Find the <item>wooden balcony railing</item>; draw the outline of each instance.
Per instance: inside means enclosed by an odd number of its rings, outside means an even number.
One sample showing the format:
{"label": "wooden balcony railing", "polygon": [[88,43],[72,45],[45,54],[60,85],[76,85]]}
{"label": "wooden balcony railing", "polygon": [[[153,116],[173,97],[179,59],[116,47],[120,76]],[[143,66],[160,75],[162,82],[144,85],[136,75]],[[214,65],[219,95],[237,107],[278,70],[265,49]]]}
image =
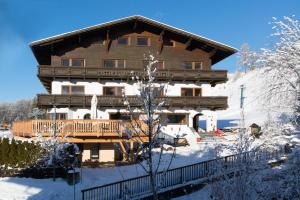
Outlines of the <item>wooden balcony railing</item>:
{"label": "wooden balcony railing", "polygon": [[111,120],[47,120],[29,120],[27,121],[18,121],[14,122],[12,128],[12,132],[15,136],[24,137],[39,137],[37,136],[50,137],[54,135],[54,134],[58,137],[64,138],[65,137],[100,137],[104,138],[111,137],[122,139],[137,137],[142,138],[147,136],[143,133],[147,133],[147,125],[141,121],[133,121]]}
{"label": "wooden balcony railing", "polygon": [[[221,109],[227,109],[227,97],[185,97],[179,96],[181,97],[159,97],[155,99],[158,102],[165,101],[165,107],[193,107],[191,108],[197,107],[210,109],[214,110]],[[53,106],[60,107],[91,107],[91,102],[92,96],[88,95],[89,96],[81,95],[56,95],[40,94],[37,99],[37,103],[39,107],[44,108],[52,108]],[[124,107],[123,98],[120,96],[98,96],[98,105],[100,108],[107,107],[113,107],[117,108],[120,107]],[[141,107],[142,103],[139,97],[133,96],[129,96],[128,99],[131,107]]]}
{"label": "wooden balcony railing", "polygon": [[[143,69],[132,69],[128,68],[124,69],[112,69],[96,67],[88,67],[90,66],[82,67],[66,67],[46,65],[41,65],[37,68],[39,69],[38,74],[39,78],[66,78],[89,79],[131,79],[132,76],[143,76],[144,74]],[[179,81],[183,80],[188,81],[197,81],[206,82],[210,83],[214,85],[218,83],[222,83],[227,81],[227,70],[188,70],[166,69],[164,70],[158,70],[156,77],[157,80],[170,80]]]}

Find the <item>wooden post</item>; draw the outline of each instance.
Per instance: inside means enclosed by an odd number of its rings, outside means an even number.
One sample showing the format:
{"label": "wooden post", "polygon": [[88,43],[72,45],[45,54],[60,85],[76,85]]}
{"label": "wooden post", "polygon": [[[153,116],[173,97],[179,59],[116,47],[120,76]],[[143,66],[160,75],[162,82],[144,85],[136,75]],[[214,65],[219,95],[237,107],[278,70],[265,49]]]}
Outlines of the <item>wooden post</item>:
{"label": "wooden post", "polygon": [[134,162],[134,151],[133,150],[134,146],[134,142],[132,141],[130,141],[130,162]]}

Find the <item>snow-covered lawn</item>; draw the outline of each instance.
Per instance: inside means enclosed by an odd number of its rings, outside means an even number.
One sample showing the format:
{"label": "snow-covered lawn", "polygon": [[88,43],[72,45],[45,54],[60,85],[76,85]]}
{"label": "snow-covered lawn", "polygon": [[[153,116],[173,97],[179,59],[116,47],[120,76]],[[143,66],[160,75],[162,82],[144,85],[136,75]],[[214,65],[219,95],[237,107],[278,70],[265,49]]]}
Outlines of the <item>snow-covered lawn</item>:
{"label": "snow-covered lawn", "polygon": [[[52,179],[17,178],[13,177],[11,178],[0,178],[0,200],[14,199],[15,200],[23,200],[27,199],[34,200],[55,199],[59,200],[68,199],[73,199],[73,186],[69,186],[65,180],[57,179],[54,183]],[[137,164],[135,165],[122,166],[116,167],[94,168],[82,168],[82,182],[76,185],[76,199],[81,199],[81,189],[110,183],[121,180],[138,176],[144,175],[143,169]],[[173,168],[195,163],[214,158],[213,157],[213,151],[215,147],[215,143],[203,143],[190,146],[176,148],[176,155],[170,167]],[[173,151],[166,153],[162,160],[161,169],[165,169],[168,164]]]}

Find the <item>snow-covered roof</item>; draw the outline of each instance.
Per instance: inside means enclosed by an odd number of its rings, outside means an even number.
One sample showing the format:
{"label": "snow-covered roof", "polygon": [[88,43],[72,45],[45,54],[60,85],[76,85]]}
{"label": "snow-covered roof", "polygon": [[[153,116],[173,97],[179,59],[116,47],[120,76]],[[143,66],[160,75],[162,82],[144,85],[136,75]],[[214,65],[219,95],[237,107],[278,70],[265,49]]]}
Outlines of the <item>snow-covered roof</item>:
{"label": "snow-covered roof", "polygon": [[135,20],[150,24],[154,26],[160,27],[166,30],[180,34],[184,36],[192,38],[192,39],[207,43],[214,46],[225,49],[232,52],[233,53],[237,51],[237,49],[228,45],[207,38],[196,34],[191,33],[175,27],[162,23],[152,19],[147,18],[143,16],[137,15],[133,15],[135,16],[131,16],[111,21],[99,24],[85,28],[72,31],[46,38],[34,41],[30,43],[31,48],[32,47],[43,44],[51,42],[68,37],[98,29],[106,28],[115,25],[133,20]]}

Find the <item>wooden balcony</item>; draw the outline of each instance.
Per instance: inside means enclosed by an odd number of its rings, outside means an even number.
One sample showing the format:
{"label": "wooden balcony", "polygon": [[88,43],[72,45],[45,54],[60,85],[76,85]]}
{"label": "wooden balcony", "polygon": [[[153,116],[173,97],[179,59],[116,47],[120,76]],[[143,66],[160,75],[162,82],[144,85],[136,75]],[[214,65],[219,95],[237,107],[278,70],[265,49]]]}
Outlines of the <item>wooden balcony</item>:
{"label": "wooden balcony", "polygon": [[[225,109],[227,108],[227,97],[184,97],[181,96],[177,97],[160,97],[156,98],[157,102],[165,101],[165,107],[177,107],[181,108],[186,107],[197,108],[201,108],[214,110]],[[43,108],[52,108],[53,106],[60,107],[69,107],[90,108],[92,96],[78,95],[57,95],[39,94],[37,100],[38,107]],[[123,98],[120,96],[98,96],[98,104],[99,108],[124,108]],[[136,96],[129,96],[128,99],[131,107],[140,107],[142,104],[141,100]]]}
{"label": "wooden balcony", "polygon": [[[90,66],[82,67],[68,67],[45,65],[39,65],[38,68],[38,76],[49,91],[51,85],[51,81],[56,78],[79,79],[100,80],[104,79],[121,80],[131,80],[131,76],[137,76],[141,77],[144,75],[144,71],[141,69],[132,69],[128,68],[124,69],[112,69],[96,67],[88,67]],[[157,80],[168,81],[196,81],[208,83],[213,86],[217,84],[227,82],[227,70],[201,70],[197,71],[193,70],[184,70],[170,69],[168,70],[158,70],[156,77]]]}
{"label": "wooden balcony", "polygon": [[43,137],[51,137],[55,135],[61,139],[66,139],[70,142],[119,142],[123,140],[132,140],[135,138],[144,142],[147,141],[147,135],[143,134],[147,132],[147,128],[146,124],[141,121],[132,121],[110,120],[45,120],[29,120],[27,121],[18,121],[14,122],[12,128],[12,132],[14,136],[21,137],[27,137],[29,138],[42,136]]}

